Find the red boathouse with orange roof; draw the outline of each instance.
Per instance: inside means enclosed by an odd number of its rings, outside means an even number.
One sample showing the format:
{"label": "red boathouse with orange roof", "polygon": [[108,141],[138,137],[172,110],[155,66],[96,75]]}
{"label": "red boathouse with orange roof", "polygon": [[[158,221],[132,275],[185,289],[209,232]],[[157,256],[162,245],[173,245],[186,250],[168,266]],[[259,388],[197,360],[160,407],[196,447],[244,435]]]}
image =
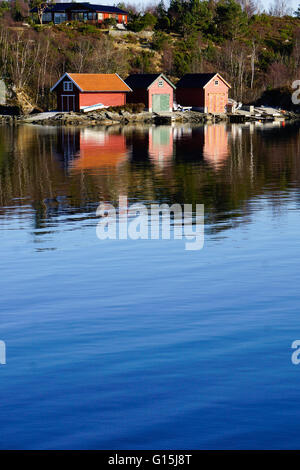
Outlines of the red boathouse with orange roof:
{"label": "red boathouse with orange roof", "polygon": [[127,93],[132,91],[130,87],[122,80],[118,74],[95,74],[73,73],[65,73],[51,89],[51,91],[55,91],[57,95],[57,111],[73,111],[78,112],[89,106],[102,104],[105,106],[121,106],[126,104],[126,97]]}

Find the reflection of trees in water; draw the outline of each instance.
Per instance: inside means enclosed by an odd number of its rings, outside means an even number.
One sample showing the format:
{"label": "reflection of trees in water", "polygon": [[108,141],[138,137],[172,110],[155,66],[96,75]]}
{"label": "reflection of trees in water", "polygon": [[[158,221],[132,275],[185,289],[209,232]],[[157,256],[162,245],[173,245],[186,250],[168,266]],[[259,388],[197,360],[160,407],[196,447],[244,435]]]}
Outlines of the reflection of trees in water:
{"label": "reflection of trees in water", "polygon": [[129,200],[156,201],[170,203],[205,203],[209,223],[217,223],[220,228],[242,216],[243,222],[251,212],[250,199],[255,196],[261,196],[272,191],[272,203],[277,209],[285,202],[281,192],[299,187],[300,173],[298,158],[300,141],[298,127],[294,125],[264,130],[238,125],[227,126],[222,128],[206,127],[135,127],[113,128],[106,132],[102,129],[95,129],[88,132],[78,129],[61,129],[26,126],[0,128],[0,198],[1,212],[5,211],[5,206],[31,204],[35,211],[37,228],[46,225],[52,216],[64,213],[90,212],[91,218],[100,200],[118,202],[119,194],[127,194]]}

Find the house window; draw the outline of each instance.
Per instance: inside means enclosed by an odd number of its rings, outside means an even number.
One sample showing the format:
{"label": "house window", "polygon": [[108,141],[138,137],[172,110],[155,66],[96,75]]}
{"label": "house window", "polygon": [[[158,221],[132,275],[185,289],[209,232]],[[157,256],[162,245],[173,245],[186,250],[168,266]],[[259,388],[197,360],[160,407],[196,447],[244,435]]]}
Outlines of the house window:
{"label": "house window", "polygon": [[103,18],[103,13],[98,13],[98,20],[101,20],[102,22]]}
{"label": "house window", "polygon": [[89,20],[93,20],[93,13],[91,12],[88,13],[88,18]]}
{"label": "house window", "polygon": [[[73,12],[72,15],[72,19],[76,21],[85,21],[83,20],[87,19],[87,14],[88,13],[81,12]],[[85,14],[86,16],[84,16]]]}
{"label": "house window", "polygon": [[67,21],[67,15],[64,13],[54,13],[54,23],[56,24],[60,24],[66,21]]}
{"label": "house window", "polygon": [[164,85],[164,84],[163,80],[159,80],[158,82],[158,86],[161,87],[165,86]]}
{"label": "house window", "polygon": [[218,86],[219,82],[218,80],[214,80],[216,81],[214,82],[215,86]]}
{"label": "house window", "polygon": [[125,22],[126,20],[126,15],[122,15],[122,21]]}
{"label": "house window", "polygon": [[46,12],[48,13],[43,13],[42,20],[44,22],[51,22],[52,20],[52,13],[50,12]]}
{"label": "house window", "polygon": [[69,81],[65,81],[63,85],[64,92],[65,91],[72,91],[73,89],[73,83]]}

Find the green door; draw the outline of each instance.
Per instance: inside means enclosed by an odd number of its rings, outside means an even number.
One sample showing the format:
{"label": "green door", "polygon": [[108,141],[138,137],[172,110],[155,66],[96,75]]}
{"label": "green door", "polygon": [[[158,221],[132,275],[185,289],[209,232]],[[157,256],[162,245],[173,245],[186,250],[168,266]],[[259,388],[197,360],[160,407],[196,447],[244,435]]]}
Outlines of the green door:
{"label": "green door", "polygon": [[168,112],[170,109],[170,95],[168,94],[154,94],[152,97],[152,108],[153,112]]}

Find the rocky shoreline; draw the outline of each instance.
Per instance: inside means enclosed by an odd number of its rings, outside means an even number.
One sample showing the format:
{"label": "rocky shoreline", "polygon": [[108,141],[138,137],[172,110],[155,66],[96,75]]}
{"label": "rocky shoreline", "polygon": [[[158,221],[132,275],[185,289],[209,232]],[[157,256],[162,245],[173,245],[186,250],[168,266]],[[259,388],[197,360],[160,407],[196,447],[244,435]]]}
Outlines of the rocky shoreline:
{"label": "rocky shoreline", "polygon": [[[87,113],[65,112],[52,112],[18,116],[4,115],[0,115],[0,124],[16,125],[25,123],[29,124],[49,126],[92,126],[103,125],[109,126],[119,124],[123,125],[132,124],[171,124],[172,122],[196,124],[215,123],[222,121],[237,122],[244,122],[247,120],[251,120],[252,116],[240,116],[237,114],[228,114],[216,115],[192,111],[178,112],[159,114],[147,112],[131,113],[125,110],[115,111],[106,110],[95,111]],[[284,115],[284,120],[300,120],[300,115],[287,111]]]}
{"label": "rocky shoreline", "polygon": [[14,124],[23,123],[28,123],[37,125],[58,126],[86,126],[109,125],[120,124],[125,125],[131,123],[164,124],[168,124],[172,122],[191,123],[199,124],[209,122],[219,122],[227,119],[227,114],[215,116],[211,114],[207,114],[190,111],[159,114],[146,112],[135,113],[131,113],[127,111],[121,110],[117,112],[108,110],[102,110],[86,113],[78,113],[74,112],[64,113],[43,113],[24,116],[0,116],[0,123]]}

